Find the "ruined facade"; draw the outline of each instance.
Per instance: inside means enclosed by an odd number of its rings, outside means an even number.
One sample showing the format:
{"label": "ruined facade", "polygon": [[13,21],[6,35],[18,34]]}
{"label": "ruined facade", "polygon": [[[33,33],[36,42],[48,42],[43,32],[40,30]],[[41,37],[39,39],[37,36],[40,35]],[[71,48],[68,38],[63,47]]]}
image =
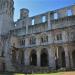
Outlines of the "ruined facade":
{"label": "ruined facade", "polygon": [[[0,71],[13,71],[20,70],[20,68],[25,69],[26,66],[31,67],[29,66],[40,67],[49,67],[51,69],[62,68],[60,67],[69,68],[75,68],[75,5],[70,6],[55,10],[40,14],[35,16],[29,17],[29,10],[25,8],[21,9],[20,12],[20,17],[15,23],[13,19],[14,11],[14,1],[12,0],[0,0]],[[18,70],[17,68],[18,66]]]}

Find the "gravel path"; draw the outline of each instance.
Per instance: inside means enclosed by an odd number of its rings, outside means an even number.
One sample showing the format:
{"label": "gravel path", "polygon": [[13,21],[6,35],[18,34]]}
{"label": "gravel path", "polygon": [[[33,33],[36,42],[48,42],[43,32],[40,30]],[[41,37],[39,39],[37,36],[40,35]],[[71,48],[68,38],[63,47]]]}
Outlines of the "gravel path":
{"label": "gravel path", "polygon": [[62,75],[75,75],[75,71],[71,71],[73,72],[63,72]]}

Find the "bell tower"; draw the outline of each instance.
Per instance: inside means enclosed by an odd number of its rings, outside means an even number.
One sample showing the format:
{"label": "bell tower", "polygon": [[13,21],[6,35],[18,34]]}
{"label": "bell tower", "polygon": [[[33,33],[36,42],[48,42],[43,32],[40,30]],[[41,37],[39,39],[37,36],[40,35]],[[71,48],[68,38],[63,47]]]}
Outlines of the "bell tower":
{"label": "bell tower", "polygon": [[0,0],[0,35],[4,35],[4,34],[8,33],[8,32],[10,29],[11,24],[13,24],[14,19],[13,21],[14,9],[14,1],[12,0]]}

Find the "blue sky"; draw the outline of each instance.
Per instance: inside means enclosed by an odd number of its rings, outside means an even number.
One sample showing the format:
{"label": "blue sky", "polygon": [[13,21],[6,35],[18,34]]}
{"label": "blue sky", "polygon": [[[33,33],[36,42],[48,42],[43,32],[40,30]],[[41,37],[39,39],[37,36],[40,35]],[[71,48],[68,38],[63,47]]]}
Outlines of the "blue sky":
{"label": "blue sky", "polygon": [[26,8],[29,9],[30,13],[29,11],[29,16],[32,16],[42,13],[52,10],[58,9],[63,7],[75,4],[75,0],[14,0],[14,5],[15,9],[14,18],[15,20],[19,19],[20,14],[19,16],[20,12],[21,7],[22,8]]}

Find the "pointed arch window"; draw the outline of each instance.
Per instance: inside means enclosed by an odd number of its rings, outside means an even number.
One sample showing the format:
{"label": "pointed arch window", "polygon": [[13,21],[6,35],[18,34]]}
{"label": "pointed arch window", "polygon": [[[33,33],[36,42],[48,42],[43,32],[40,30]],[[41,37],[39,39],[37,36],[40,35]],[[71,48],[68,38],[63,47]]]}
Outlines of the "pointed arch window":
{"label": "pointed arch window", "polygon": [[30,40],[30,44],[36,44],[36,38],[35,37],[31,37]]}
{"label": "pointed arch window", "polygon": [[47,35],[43,35],[41,38],[41,43],[48,42],[48,36]]}

